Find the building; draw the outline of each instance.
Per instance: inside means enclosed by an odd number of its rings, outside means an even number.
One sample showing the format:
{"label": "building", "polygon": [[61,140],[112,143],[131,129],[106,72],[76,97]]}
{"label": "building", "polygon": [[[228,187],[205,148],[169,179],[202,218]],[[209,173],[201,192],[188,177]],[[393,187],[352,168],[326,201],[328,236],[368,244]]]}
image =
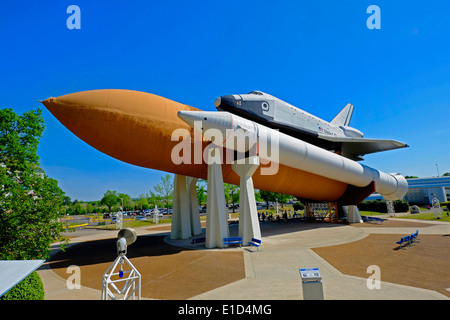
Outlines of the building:
{"label": "building", "polygon": [[406,196],[403,198],[410,203],[425,204],[431,204],[434,197],[435,197],[441,202],[446,202],[450,197],[450,176],[444,176],[440,177],[420,178],[411,179],[407,179],[409,187]]}

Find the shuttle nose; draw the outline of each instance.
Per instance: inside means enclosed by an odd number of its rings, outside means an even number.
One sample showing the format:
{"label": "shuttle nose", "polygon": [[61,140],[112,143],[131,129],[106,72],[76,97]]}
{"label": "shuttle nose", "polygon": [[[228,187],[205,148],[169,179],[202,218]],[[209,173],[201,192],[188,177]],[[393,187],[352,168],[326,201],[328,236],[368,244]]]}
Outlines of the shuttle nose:
{"label": "shuttle nose", "polygon": [[221,97],[218,97],[214,102],[214,104],[216,108],[220,106],[221,104]]}
{"label": "shuttle nose", "polygon": [[217,109],[223,111],[221,110],[226,111],[231,107],[235,107],[236,105],[236,100],[234,96],[232,95],[226,95],[217,98],[214,103]]}

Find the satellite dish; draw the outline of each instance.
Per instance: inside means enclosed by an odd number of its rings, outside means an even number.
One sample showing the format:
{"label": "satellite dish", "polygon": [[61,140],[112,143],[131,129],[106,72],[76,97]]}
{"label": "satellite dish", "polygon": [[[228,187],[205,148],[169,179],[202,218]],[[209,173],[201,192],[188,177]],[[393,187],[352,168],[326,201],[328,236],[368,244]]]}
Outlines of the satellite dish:
{"label": "satellite dish", "polygon": [[118,234],[118,239],[125,238],[127,246],[128,245],[130,245],[136,241],[137,237],[136,231],[134,229],[127,227],[128,228],[121,229]]}

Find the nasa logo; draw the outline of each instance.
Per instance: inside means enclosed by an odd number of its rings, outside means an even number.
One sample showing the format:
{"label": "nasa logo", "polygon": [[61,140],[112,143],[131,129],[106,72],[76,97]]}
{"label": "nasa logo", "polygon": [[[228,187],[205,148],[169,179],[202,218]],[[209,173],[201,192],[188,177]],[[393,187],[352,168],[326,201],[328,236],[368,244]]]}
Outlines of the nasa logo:
{"label": "nasa logo", "polygon": [[265,101],[263,103],[262,101],[261,108],[262,106],[262,111],[266,112],[269,111],[270,107],[269,103]]}

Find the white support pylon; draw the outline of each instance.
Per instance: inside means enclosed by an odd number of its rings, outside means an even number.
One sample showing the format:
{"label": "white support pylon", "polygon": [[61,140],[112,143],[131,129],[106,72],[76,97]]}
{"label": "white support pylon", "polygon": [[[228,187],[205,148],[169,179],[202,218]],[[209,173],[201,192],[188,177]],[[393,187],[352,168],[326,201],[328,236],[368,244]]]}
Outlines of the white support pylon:
{"label": "white support pylon", "polygon": [[199,178],[187,177],[186,176],[188,197],[190,205],[191,232],[192,235],[198,235],[202,233],[201,226],[199,211],[198,200],[197,195],[196,184]]}
{"label": "white support pylon", "polygon": [[170,239],[186,239],[191,237],[191,228],[190,207],[190,203],[186,187],[186,176],[176,174],[174,180],[174,191],[173,208],[171,230]]}
{"label": "white support pylon", "polygon": [[[225,210],[225,199],[222,169],[222,164],[219,162],[211,161],[208,163],[207,184],[207,221],[205,243],[206,248],[214,248],[218,247],[220,248],[224,247],[223,238],[229,237],[228,219]],[[208,151],[208,157],[211,157],[211,152],[218,152],[217,149],[210,147]]]}
{"label": "white support pylon", "polygon": [[232,169],[240,176],[240,188],[239,223],[239,236],[243,238],[243,243],[247,244],[252,238],[261,239],[261,234],[257,210],[252,176],[258,167],[259,165],[259,156],[253,156],[245,159],[245,163],[241,163],[238,161],[232,164]]}
{"label": "white support pylon", "polygon": [[347,221],[350,223],[363,223],[363,221],[359,212],[359,210],[357,206],[353,205],[349,205],[347,211]]}
{"label": "white support pylon", "polygon": [[174,184],[174,194],[173,207],[171,231],[170,239],[185,239],[189,238],[193,235],[197,235],[201,233],[201,228],[196,189],[196,183],[198,178],[187,177],[182,175],[175,175]]}

